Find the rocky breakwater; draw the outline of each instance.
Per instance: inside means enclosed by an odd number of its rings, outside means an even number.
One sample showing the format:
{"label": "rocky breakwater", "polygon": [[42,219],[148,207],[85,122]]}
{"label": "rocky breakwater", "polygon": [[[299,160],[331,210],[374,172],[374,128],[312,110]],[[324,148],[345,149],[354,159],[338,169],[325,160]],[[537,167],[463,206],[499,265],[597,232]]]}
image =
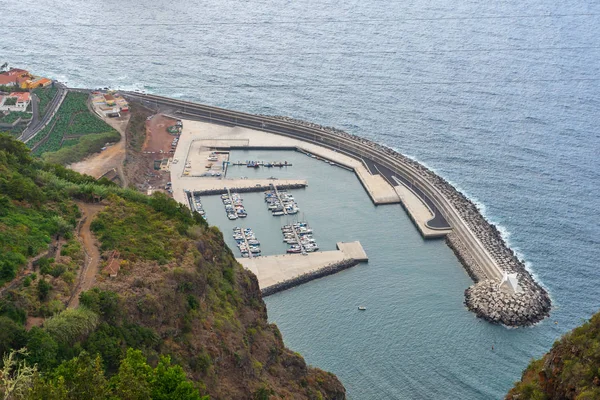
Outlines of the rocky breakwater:
{"label": "rocky breakwater", "polygon": [[455,231],[446,236],[446,242],[455,253],[475,283],[465,291],[465,305],[479,317],[491,322],[512,326],[525,326],[535,324],[548,316],[551,306],[551,300],[546,290],[534,280],[524,263],[505,242],[496,226],[485,219],[476,205],[448,182],[421,164],[399,153],[392,149],[332,127],[328,127],[283,116],[269,116],[269,118],[277,119],[329,133],[353,140],[384,154],[388,157],[409,167],[422,178],[435,187],[452,205],[460,217],[481,243],[483,247],[500,270],[508,274],[516,274],[519,288],[515,290],[501,286],[499,278],[488,276],[472,255],[470,250]]}
{"label": "rocky breakwater", "polygon": [[[532,325],[547,316],[551,305],[549,297],[545,290],[534,282],[522,289],[520,293],[501,287],[498,281],[486,279],[477,283],[465,290],[465,303],[470,310],[476,313],[477,316],[493,323],[499,323],[512,327]],[[524,282],[521,280],[521,286]]]}

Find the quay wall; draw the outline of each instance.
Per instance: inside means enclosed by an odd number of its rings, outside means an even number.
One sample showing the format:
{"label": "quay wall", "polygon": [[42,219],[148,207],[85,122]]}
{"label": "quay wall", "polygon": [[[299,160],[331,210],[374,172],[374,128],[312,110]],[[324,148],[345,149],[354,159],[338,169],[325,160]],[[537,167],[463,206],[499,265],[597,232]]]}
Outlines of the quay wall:
{"label": "quay wall", "polygon": [[[271,185],[261,185],[259,186],[254,186],[235,188],[237,187],[232,187],[208,190],[194,190],[193,192],[201,196],[204,195],[218,195],[227,193],[227,188],[232,192],[244,193],[253,192],[260,192],[273,189]],[[276,184],[278,189],[301,189],[306,187],[306,184]]]}
{"label": "quay wall", "polygon": [[[476,284],[465,290],[465,305],[480,317],[492,322],[513,326],[522,326],[534,324],[547,316],[551,307],[550,297],[545,289],[535,281],[523,263],[505,243],[496,227],[484,218],[475,204],[446,181],[419,163],[391,149],[368,140],[336,129],[285,117],[260,116],[151,95],[128,93],[129,97],[141,100],[146,105],[177,107],[183,115],[213,123],[240,126],[292,137],[348,154],[359,159],[369,159],[387,168],[402,177],[411,180],[423,195],[441,212],[453,229],[446,240]],[[500,289],[499,284],[504,272],[517,273],[522,291],[516,292]]]}
{"label": "quay wall", "polygon": [[358,264],[359,261],[352,259],[346,259],[326,266],[320,269],[306,273],[285,281],[266,287],[261,290],[262,296],[264,297],[295,287],[313,280],[337,273],[338,272],[349,268]]}

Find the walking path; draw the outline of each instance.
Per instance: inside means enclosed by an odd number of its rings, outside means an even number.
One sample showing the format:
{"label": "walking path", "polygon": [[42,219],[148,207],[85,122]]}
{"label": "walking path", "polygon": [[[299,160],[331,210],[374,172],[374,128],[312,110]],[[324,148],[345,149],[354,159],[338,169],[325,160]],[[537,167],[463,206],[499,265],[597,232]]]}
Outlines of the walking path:
{"label": "walking path", "polygon": [[90,229],[91,222],[94,218],[105,206],[98,204],[93,204],[78,202],[78,206],[82,212],[82,221],[79,230],[79,234],[85,253],[85,262],[83,267],[79,270],[77,280],[76,286],[68,303],[68,308],[76,308],[79,304],[79,296],[81,292],[86,291],[92,288],[95,282],[95,277],[99,270],[100,260],[100,253]]}

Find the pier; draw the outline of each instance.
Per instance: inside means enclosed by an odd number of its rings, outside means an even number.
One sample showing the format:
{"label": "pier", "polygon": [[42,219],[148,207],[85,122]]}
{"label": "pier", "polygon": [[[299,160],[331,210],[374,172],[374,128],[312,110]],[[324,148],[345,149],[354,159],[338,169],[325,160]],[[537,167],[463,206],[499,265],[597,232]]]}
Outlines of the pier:
{"label": "pier", "polygon": [[299,285],[346,269],[363,262],[368,262],[368,258],[360,242],[338,242],[336,250],[310,253],[306,255],[298,254],[293,254],[266,256],[252,259],[248,258],[237,259],[244,267],[250,270],[257,276],[260,288],[264,297]]}
{"label": "pier", "polygon": [[[247,249],[249,249],[249,245],[247,236],[244,230],[242,228],[241,232],[242,232],[243,239]],[[252,252],[248,251],[248,258],[253,258],[254,256]]]}
{"label": "pier", "polygon": [[[232,180],[226,179],[194,180],[186,177],[184,181],[178,181],[174,178],[174,190],[173,195],[176,200],[184,204],[188,204],[183,194],[184,189],[190,190],[202,196],[211,195],[219,195],[227,193],[226,186],[232,191],[240,193],[259,192],[263,192],[271,189],[271,185],[274,180],[266,179],[247,180],[239,179]],[[283,189],[301,189],[308,186],[308,181],[300,179],[295,180],[287,179],[280,179],[278,184],[278,188]]]}
{"label": "pier", "polygon": [[277,185],[273,184],[272,185],[273,189],[277,198],[279,202],[282,206],[284,215],[288,215],[288,212],[286,208],[279,192],[277,188]]}
{"label": "pier", "polygon": [[252,258],[260,256],[261,251],[260,246],[260,242],[256,238],[253,231],[249,228],[244,228],[237,227],[233,228],[233,236],[235,240],[243,258]]}

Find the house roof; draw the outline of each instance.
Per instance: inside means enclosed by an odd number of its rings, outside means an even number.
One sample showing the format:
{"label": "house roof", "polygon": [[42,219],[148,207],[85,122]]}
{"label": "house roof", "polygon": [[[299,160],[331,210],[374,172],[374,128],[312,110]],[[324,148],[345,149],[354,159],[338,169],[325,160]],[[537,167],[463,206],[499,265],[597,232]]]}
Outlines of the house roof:
{"label": "house roof", "polygon": [[117,275],[120,269],[120,254],[116,249],[111,255],[109,261],[107,265],[104,269],[103,271],[112,277]]}
{"label": "house roof", "polygon": [[9,97],[17,97],[17,102],[25,102],[30,101],[31,97],[29,92],[13,92],[9,94]]}
{"label": "house roof", "polygon": [[20,69],[12,69],[2,73],[0,73],[0,85],[5,85],[9,84],[20,83],[28,78],[22,75],[29,75],[28,71]]}
{"label": "house roof", "polygon": [[17,81],[17,77],[15,76],[0,74],[0,85],[4,85],[13,84]]}

